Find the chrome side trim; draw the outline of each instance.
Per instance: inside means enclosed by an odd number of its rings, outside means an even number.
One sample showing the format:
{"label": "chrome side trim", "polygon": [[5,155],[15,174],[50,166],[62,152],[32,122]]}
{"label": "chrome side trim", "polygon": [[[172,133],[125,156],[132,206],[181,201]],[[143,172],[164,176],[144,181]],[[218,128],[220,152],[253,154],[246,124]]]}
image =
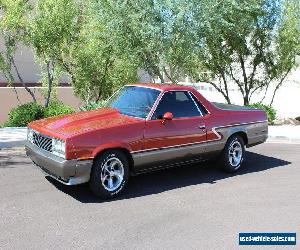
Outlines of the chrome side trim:
{"label": "chrome side trim", "polygon": [[208,142],[206,141],[202,141],[200,142],[195,142],[183,144],[181,144],[170,146],[162,147],[158,148],[154,148],[142,150],[135,151],[131,151],[132,154],[145,152],[150,151],[152,151],[164,149],[168,149],[181,147],[193,145],[201,144],[205,142]]}
{"label": "chrome side trim", "polygon": [[259,121],[243,123],[240,123],[228,125],[223,126],[213,127],[212,130],[218,138],[213,140],[209,140],[198,142],[189,143],[185,144],[180,144],[171,146],[156,148],[147,149],[135,151],[131,151],[132,154],[145,152],[150,151],[158,150],[163,149],[174,148],[178,147],[182,147],[190,145],[194,145],[201,144],[209,142],[218,141],[222,139],[222,136],[215,130],[217,129],[231,127],[239,126],[248,125],[259,123],[264,123],[268,121],[266,120],[262,120],[264,121]]}
{"label": "chrome side trim", "polygon": [[[200,115],[203,116],[203,114],[200,109],[199,107],[192,96],[192,93],[189,91],[187,91],[189,95],[197,109]],[[195,95],[194,97],[196,98]]]}
{"label": "chrome side trim", "polygon": [[152,86],[147,86],[139,85],[138,83],[136,84],[127,84],[123,87],[127,86],[131,86],[145,88],[154,89],[160,91],[161,92],[163,91],[159,88],[156,88]]}
{"label": "chrome side trim", "polygon": [[152,117],[154,112],[156,109],[161,100],[161,99],[164,94],[164,93],[162,90],[161,92],[154,103],[147,117],[146,116],[146,121],[151,120]]}

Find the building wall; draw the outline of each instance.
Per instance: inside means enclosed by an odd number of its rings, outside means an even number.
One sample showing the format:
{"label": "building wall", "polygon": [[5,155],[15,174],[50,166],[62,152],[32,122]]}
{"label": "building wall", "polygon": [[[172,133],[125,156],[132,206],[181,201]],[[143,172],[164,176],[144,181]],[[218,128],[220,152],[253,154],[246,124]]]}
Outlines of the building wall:
{"label": "building wall", "polygon": [[[0,87],[0,125],[8,119],[8,114],[11,109],[18,106],[18,103],[15,92],[14,92],[13,88],[7,87]],[[82,105],[81,101],[74,95],[73,90],[71,87],[57,87],[57,95],[58,99],[71,106],[75,108],[75,109],[79,109],[77,108]],[[16,88],[16,89],[18,93],[20,100],[24,103],[32,101],[31,97],[24,88],[20,87]],[[41,87],[34,87],[36,88],[31,88],[31,89],[35,94],[39,102],[43,103],[43,99],[41,91]]]}
{"label": "building wall", "polygon": [[[15,53],[15,62],[22,78],[25,83],[40,83],[42,78],[41,67],[39,64],[35,63],[33,51],[27,47],[21,46],[19,46]],[[62,76],[60,80],[60,82],[64,83],[69,82],[69,80],[67,76]],[[16,83],[20,82],[15,71],[13,69],[12,73],[14,77]],[[0,51],[5,51],[4,47],[3,42],[0,37]],[[1,73],[0,76],[0,83],[2,82],[3,83],[7,82],[3,75]]]}
{"label": "building wall", "polygon": [[[291,73],[291,74],[284,83],[282,87],[278,91],[275,98],[272,106],[277,110],[277,118],[294,118],[300,116],[300,69],[298,69]],[[195,83],[181,82],[184,84],[191,85],[197,88],[199,92],[205,96],[208,100],[216,102],[226,102],[224,97],[218,92],[209,84],[205,83]],[[243,105],[243,100],[241,94],[235,85],[231,85],[229,89],[229,95],[231,100],[233,104]],[[251,103],[260,102],[263,97],[263,92],[257,93],[251,98]],[[267,95],[263,102],[265,104],[269,104],[271,100],[274,87],[274,84],[269,90]]]}

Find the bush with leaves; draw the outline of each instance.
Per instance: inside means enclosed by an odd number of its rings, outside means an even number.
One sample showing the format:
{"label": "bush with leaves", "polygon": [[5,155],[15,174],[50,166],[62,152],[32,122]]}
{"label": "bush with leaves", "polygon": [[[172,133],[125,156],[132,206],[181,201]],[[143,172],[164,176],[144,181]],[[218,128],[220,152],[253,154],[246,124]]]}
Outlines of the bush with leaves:
{"label": "bush with leaves", "polygon": [[9,114],[9,118],[7,122],[6,122],[1,126],[0,127],[25,127],[29,123],[32,121],[53,116],[57,116],[57,115],[73,113],[74,109],[71,107],[62,103],[62,102],[56,100],[51,102],[50,102],[49,106],[46,108],[39,104],[34,102],[27,103],[17,107],[11,110]]}
{"label": "bush with leaves", "polygon": [[49,117],[54,116],[65,114],[73,113],[74,111],[75,110],[71,107],[61,102],[56,100],[51,102],[50,103],[48,107],[44,109],[44,116],[45,118]]}
{"label": "bush with leaves", "polygon": [[96,109],[100,108],[105,107],[106,103],[106,101],[91,101],[89,102],[85,105],[79,108],[82,111],[87,111]]}
{"label": "bush with leaves", "polygon": [[4,123],[4,127],[22,127],[27,126],[28,123],[32,121],[40,119],[44,117],[44,111],[43,107],[39,104],[34,102],[30,102],[17,107],[11,110],[9,114],[9,118],[7,122]]}
{"label": "bush with leaves", "polygon": [[272,106],[266,105],[259,103],[255,103],[253,104],[248,105],[246,106],[250,107],[263,110],[267,113],[268,121],[270,124],[274,124],[273,123],[276,118],[276,111]]}

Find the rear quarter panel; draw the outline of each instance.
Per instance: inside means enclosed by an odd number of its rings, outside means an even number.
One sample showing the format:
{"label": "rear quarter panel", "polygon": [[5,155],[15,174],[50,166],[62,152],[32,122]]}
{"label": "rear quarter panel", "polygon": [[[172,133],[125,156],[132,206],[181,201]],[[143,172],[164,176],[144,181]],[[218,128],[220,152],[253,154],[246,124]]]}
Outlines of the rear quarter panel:
{"label": "rear quarter panel", "polygon": [[265,112],[260,110],[243,110],[239,111],[235,110],[226,110],[216,109],[213,113],[209,114],[205,117],[206,122],[207,134],[207,147],[206,149],[207,153],[216,153],[222,151],[227,141],[230,136],[236,133],[244,133],[246,136],[246,146],[248,147],[253,146],[257,144],[262,143],[267,139],[268,133],[268,126],[267,117]]}

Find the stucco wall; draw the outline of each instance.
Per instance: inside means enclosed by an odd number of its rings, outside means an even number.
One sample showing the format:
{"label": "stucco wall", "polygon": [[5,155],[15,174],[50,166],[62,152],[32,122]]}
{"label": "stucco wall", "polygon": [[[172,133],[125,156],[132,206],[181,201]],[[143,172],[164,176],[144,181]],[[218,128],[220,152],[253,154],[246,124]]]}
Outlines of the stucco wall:
{"label": "stucco wall", "polygon": [[[15,92],[14,92],[13,88],[4,87],[0,87],[0,124],[7,120],[9,111],[18,105],[18,103]],[[81,105],[81,101],[73,94],[73,89],[70,87],[58,87],[57,89],[57,93],[58,99],[71,106],[75,108],[77,108]],[[30,96],[26,91],[24,88],[20,87],[21,88],[16,88],[17,91],[19,96],[22,103],[24,103],[28,102],[32,100]],[[34,92],[39,101],[43,103],[43,100],[40,87],[34,87],[36,88],[31,88]]]}
{"label": "stucco wall", "polygon": [[[294,118],[300,116],[300,69],[293,72],[286,80],[282,87],[278,91],[275,98],[272,106],[276,109],[278,118]],[[210,84],[204,83],[199,83],[191,84],[182,82],[186,84],[195,86],[201,94],[211,101],[220,102],[226,102],[223,96],[213,88]],[[236,87],[236,85],[230,85],[229,91],[229,95],[232,102],[235,104],[243,105],[243,101],[242,96],[240,92]],[[263,92],[259,93],[258,91],[251,99],[251,103],[260,102],[263,97]],[[269,90],[267,95],[263,102],[265,104],[269,104],[273,93],[274,85],[272,85]]]}

